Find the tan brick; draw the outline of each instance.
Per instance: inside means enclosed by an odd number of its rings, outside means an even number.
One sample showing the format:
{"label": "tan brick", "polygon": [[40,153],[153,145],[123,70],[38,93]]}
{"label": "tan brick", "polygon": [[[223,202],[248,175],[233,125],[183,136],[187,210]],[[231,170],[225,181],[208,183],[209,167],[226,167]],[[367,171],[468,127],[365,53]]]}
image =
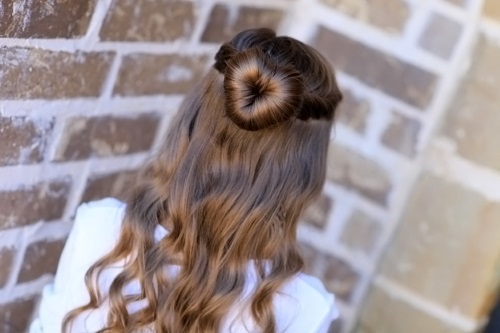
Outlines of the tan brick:
{"label": "tan brick", "polygon": [[349,248],[355,251],[360,251],[368,255],[370,255],[380,238],[382,229],[379,222],[366,214],[358,210],[355,210],[346,222],[340,238],[340,241]]}
{"label": "tan brick", "polygon": [[498,151],[498,124],[500,124],[500,114],[499,110],[500,96],[498,89],[500,82],[500,66],[497,65],[500,58],[500,46],[491,41],[481,39],[472,58],[472,66],[462,83],[444,119],[442,133],[455,141],[458,154],[478,164],[500,171],[500,155]]}
{"label": "tan brick", "polygon": [[387,147],[408,157],[413,157],[416,151],[416,147],[421,128],[421,124],[418,120],[407,117],[395,112],[393,112],[391,116],[391,120],[381,137],[381,142]]}
{"label": "tan brick", "polygon": [[261,8],[257,8],[242,6],[238,8],[233,7],[223,4],[216,4],[212,10],[209,21],[201,38],[202,42],[219,43],[228,41],[238,32],[249,29],[259,27],[268,27],[276,31],[284,15],[283,11],[277,9]]}
{"label": "tan brick", "polygon": [[382,29],[392,33],[402,33],[410,13],[407,2],[400,0],[321,0],[322,2],[347,15],[371,25],[374,25]]}
{"label": "tan brick", "polygon": [[61,218],[65,208],[68,194],[71,186],[71,181],[68,177],[55,180],[44,182],[30,187],[24,187],[14,190],[0,192],[0,230],[23,226],[31,224],[41,220],[48,221],[52,221]]}
{"label": "tan brick", "polygon": [[440,14],[434,13],[430,18],[418,42],[419,46],[441,58],[445,59],[449,59],[453,54],[455,47],[459,40],[462,33],[462,25],[456,21]]}
{"label": "tan brick", "polygon": [[53,126],[53,119],[37,119],[35,118],[29,119],[25,117],[0,117],[0,166],[26,164],[34,164],[42,161],[48,141],[52,132]]}
{"label": "tan brick", "polygon": [[14,258],[16,252],[14,248],[2,247],[4,248],[0,248],[0,289],[4,287],[8,281],[8,280],[10,276]]}
{"label": "tan brick", "polygon": [[23,38],[71,38],[85,36],[95,4],[95,0],[88,0],[84,1],[78,0],[54,1],[49,2],[45,1],[24,1],[0,0],[0,37]]}
{"label": "tan brick", "polygon": [[189,38],[193,30],[195,21],[195,9],[193,3],[186,1],[159,0],[153,1],[119,0],[114,0],[112,3],[102,27],[100,34],[101,39],[107,41],[138,41],[161,42],[172,41],[181,38],[185,39]]}
{"label": "tan brick", "polygon": [[30,245],[26,250],[24,258],[18,278],[18,283],[28,282],[36,279],[46,274],[55,274],[56,272],[59,259],[65,244],[65,240],[56,240],[54,241],[41,241]]}
{"label": "tan brick", "polygon": [[484,197],[461,186],[447,182],[428,173],[423,173],[417,182],[410,197],[396,234],[383,259],[380,270],[382,275],[396,282],[430,300],[447,308],[471,318],[481,319],[487,314],[499,286],[496,274],[500,257],[500,203],[488,202]]}
{"label": "tan brick", "polygon": [[338,183],[343,186],[356,192],[382,205],[386,205],[389,193],[392,187],[391,182],[385,170],[375,162],[364,156],[347,148],[331,143],[329,148],[327,170],[327,178]]}
{"label": "tan brick", "polygon": [[355,330],[356,333],[381,332],[386,333],[421,333],[425,332],[434,333],[469,333],[455,328],[448,324],[421,311],[397,297],[389,294],[375,286],[371,286],[362,308],[359,321],[358,326]]}
{"label": "tan brick", "polygon": [[92,175],[87,181],[87,183],[81,202],[88,202],[108,197],[113,197],[121,200],[125,200],[129,190],[134,181],[135,177],[137,177],[137,171],[125,171],[103,175]]}
{"label": "tan brick", "polygon": [[343,88],[343,99],[336,113],[336,120],[345,125],[360,133],[364,133],[366,129],[366,121],[371,112],[371,107],[370,102],[366,99],[359,97],[355,95],[349,90]]}
{"label": "tan brick", "polygon": [[374,88],[382,91],[415,107],[426,108],[432,99],[436,87],[437,77],[432,73],[365,45],[339,33],[320,26],[311,43],[328,58],[337,70],[342,71]]}
{"label": "tan brick", "polygon": [[149,150],[155,138],[159,120],[159,116],[153,113],[149,113],[131,117],[124,117],[106,116],[90,118],[85,118],[79,117],[70,119],[65,123],[64,133],[57,150],[55,158],[56,161],[78,160],[88,158],[93,156],[100,157],[105,157],[135,153]]}
{"label": "tan brick", "polygon": [[484,6],[483,9],[483,15],[487,17],[495,20],[500,21],[500,3],[496,0],[485,0]]}
{"label": "tan brick", "polygon": [[352,295],[358,285],[359,275],[350,265],[350,264],[341,259],[328,254],[325,259],[325,265],[324,269],[323,280],[325,287],[337,297],[347,302],[351,300]]}
{"label": "tan brick", "polygon": [[324,228],[328,221],[328,216],[334,205],[333,200],[331,197],[323,193],[312,205],[307,208],[304,214],[303,221],[316,227],[322,229]]}
{"label": "tan brick", "polygon": [[33,48],[3,47],[0,50],[0,93],[0,99],[52,99],[86,97],[95,97],[99,95],[112,60],[113,55],[109,53],[87,53],[78,51],[74,53],[51,51]]}
{"label": "tan brick", "polygon": [[203,56],[159,55],[133,54],[125,57],[120,69],[118,81],[114,89],[114,94],[124,96],[147,95],[178,94],[183,94],[188,92],[193,88],[205,71],[208,58]]}
{"label": "tan brick", "polygon": [[30,298],[28,299],[20,299],[10,302],[11,303],[0,304],[0,332],[5,333],[17,333],[24,332],[27,330],[30,319],[35,308],[35,298]]}

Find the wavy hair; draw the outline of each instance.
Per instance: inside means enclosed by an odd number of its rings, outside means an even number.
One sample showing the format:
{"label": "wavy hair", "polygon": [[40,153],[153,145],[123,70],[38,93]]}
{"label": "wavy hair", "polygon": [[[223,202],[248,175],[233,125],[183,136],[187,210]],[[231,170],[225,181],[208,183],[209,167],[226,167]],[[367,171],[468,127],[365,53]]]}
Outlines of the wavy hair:
{"label": "wavy hair", "polygon": [[[320,193],[324,182],[328,144],[335,111],[341,97],[332,69],[326,60],[314,49],[290,37],[278,36],[270,29],[252,29],[240,33],[221,47],[215,58],[215,65],[185,100],[168,131],[164,147],[142,172],[128,201],[120,238],[115,248],[91,267],[85,277],[90,299],[88,304],[69,312],[63,324],[63,332],[69,332],[72,322],[85,311],[99,308],[105,301],[109,301],[108,325],[99,332],[113,333],[136,332],[147,327],[158,333],[217,333],[226,315],[235,303],[240,302],[245,288],[248,265],[254,265],[259,281],[248,300],[248,308],[259,330],[266,333],[275,333],[277,329],[272,302],[274,296],[284,284],[302,269],[303,263],[296,238],[298,220],[306,206]],[[104,270],[117,262],[123,262],[123,270],[112,282],[109,290],[100,290],[98,286],[99,276]],[[136,295],[123,295],[122,288],[134,281],[139,283],[141,292]],[[147,305],[136,312],[128,313],[128,305],[141,300]],[[168,230],[167,236],[155,242],[155,230],[159,225]],[[174,276],[164,273],[167,265],[178,265],[178,273]]]}

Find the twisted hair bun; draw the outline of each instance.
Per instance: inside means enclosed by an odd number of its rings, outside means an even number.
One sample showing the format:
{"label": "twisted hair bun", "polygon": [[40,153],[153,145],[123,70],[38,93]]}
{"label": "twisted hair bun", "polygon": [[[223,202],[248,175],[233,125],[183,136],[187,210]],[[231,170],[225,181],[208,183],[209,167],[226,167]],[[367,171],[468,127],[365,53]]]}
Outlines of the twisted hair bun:
{"label": "twisted hair bun", "polygon": [[224,85],[226,100],[226,115],[240,128],[251,131],[255,131],[274,126],[284,122],[297,115],[301,106],[305,88],[301,74],[294,67],[279,65],[270,57],[258,48],[249,48],[239,53],[230,46],[226,45],[219,54],[219,58],[224,58],[218,69],[225,74]]}

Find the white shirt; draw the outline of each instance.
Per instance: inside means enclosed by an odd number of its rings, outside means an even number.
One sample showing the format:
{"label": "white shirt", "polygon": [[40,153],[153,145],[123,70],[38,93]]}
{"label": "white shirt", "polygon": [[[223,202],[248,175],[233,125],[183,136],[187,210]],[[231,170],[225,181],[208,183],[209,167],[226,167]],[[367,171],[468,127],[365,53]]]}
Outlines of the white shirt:
{"label": "white shirt", "polygon": [[[84,276],[89,267],[113,248],[117,243],[125,210],[125,204],[115,199],[110,198],[82,205],[78,208],[74,224],[61,257],[54,282],[44,288],[37,317],[30,327],[29,333],[61,333],[61,324],[67,312],[79,306],[87,304],[89,297],[84,281]],[[326,333],[332,321],[338,318],[334,296],[326,291],[321,281],[302,272],[286,283],[274,297],[273,304],[279,333]],[[253,333],[257,332],[247,308],[241,304],[234,304],[231,310],[224,319],[220,333]],[[100,308],[80,315],[72,326],[71,333],[95,332],[105,327],[108,309],[108,304],[104,303]],[[99,282],[100,290],[107,290],[115,277],[122,271],[118,265],[105,270]],[[244,295],[250,295],[257,285],[253,265],[249,265]],[[124,294],[133,294],[139,291],[139,284],[130,283],[124,289]],[[165,236],[168,232],[159,225],[154,236],[158,240]],[[132,304],[128,311],[137,311],[145,304]],[[175,271],[175,267],[171,267],[171,271]]]}

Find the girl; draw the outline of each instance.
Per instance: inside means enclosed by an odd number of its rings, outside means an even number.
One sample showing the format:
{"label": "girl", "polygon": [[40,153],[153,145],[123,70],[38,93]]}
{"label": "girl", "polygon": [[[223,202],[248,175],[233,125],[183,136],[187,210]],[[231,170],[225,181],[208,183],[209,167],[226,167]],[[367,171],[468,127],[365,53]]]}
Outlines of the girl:
{"label": "girl", "polygon": [[254,29],[239,33],[217,53],[214,67],[186,99],[167,134],[164,148],[143,171],[126,205],[111,198],[83,205],[77,211],[76,220],[61,259],[54,284],[46,288],[43,294],[38,317],[31,327],[31,333],[66,333],[97,332],[216,333],[220,332],[311,333],[326,332],[331,322],[337,315],[333,298],[318,280],[302,273],[303,263],[296,238],[297,225],[302,212],[320,192],[324,183],[327,151],[335,109],[342,98],[333,73],[325,59],[309,46],[289,37],[278,37],[270,29]]}

